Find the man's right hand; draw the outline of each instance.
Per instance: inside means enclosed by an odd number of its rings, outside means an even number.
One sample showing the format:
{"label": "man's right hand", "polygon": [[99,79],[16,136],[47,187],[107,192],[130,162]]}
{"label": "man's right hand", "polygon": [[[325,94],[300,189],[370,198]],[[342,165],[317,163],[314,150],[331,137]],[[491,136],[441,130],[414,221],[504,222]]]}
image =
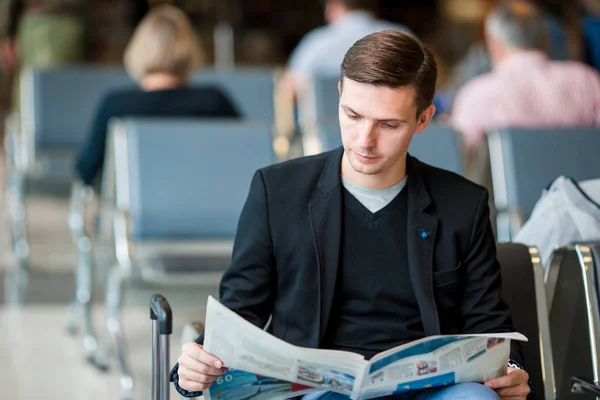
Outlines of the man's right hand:
{"label": "man's right hand", "polygon": [[222,361],[206,352],[202,345],[192,342],[183,345],[182,349],[182,353],[178,360],[179,365],[178,372],[179,379],[178,383],[180,387],[190,392],[203,391],[209,388],[218,377],[227,372],[227,368],[224,368]]}

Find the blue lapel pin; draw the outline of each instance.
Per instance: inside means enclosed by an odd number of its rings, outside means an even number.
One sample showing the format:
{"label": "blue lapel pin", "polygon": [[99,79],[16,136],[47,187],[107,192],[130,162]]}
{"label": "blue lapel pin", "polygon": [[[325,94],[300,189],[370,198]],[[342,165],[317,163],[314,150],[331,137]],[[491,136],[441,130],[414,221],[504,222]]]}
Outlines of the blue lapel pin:
{"label": "blue lapel pin", "polygon": [[420,235],[423,239],[427,239],[428,238],[430,234],[429,231],[421,229],[418,229],[418,231],[420,234]]}

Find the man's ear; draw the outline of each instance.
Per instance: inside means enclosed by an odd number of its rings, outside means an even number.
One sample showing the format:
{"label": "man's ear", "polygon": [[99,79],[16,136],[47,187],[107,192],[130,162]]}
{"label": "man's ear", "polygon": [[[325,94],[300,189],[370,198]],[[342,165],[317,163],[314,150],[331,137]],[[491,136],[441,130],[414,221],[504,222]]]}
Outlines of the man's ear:
{"label": "man's ear", "polygon": [[341,79],[344,79],[342,78],[341,77],[340,81],[338,81],[338,89],[339,95],[341,98],[342,90],[342,81]]}
{"label": "man's ear", "polygon": [[436,109],[436,108],[432,103],[427,109],[423,111],[421,115],[419,117],[415,131],[415,133],[419,133],[423,131],[428,125],[432,119],[435,113]]}

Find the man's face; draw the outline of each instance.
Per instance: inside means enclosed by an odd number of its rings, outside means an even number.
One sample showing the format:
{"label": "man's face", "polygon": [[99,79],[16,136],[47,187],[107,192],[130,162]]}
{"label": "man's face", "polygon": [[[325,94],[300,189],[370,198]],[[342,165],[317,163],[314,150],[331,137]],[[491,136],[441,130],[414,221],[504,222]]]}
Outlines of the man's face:
{"label": "man's face", "polygon": [[427,125],[436,109],[431,105],[418,119],[415,101],[415,90],[411,87],[391,88],[360,83],[344,78],[340,91],[339,117],[343,144],[348,161],[353,170],[360,174],[369,175],[376,175],[388,173],[405,162],[409,145],[414,134],[422,131]]}

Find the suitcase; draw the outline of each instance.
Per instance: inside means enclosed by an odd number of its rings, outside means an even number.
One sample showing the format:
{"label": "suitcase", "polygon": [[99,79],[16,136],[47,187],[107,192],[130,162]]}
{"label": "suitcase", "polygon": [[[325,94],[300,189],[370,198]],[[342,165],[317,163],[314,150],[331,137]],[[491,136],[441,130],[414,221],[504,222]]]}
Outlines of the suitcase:
{"label": "suitcase", "polygon": [[150,300],[150,317],[152,321],[152,400],[169,400],[169,371],[170,367],[169,362],[169,336],[172,332],[172,312],[170,306],[165,297],[159,294],[154,294]]}

